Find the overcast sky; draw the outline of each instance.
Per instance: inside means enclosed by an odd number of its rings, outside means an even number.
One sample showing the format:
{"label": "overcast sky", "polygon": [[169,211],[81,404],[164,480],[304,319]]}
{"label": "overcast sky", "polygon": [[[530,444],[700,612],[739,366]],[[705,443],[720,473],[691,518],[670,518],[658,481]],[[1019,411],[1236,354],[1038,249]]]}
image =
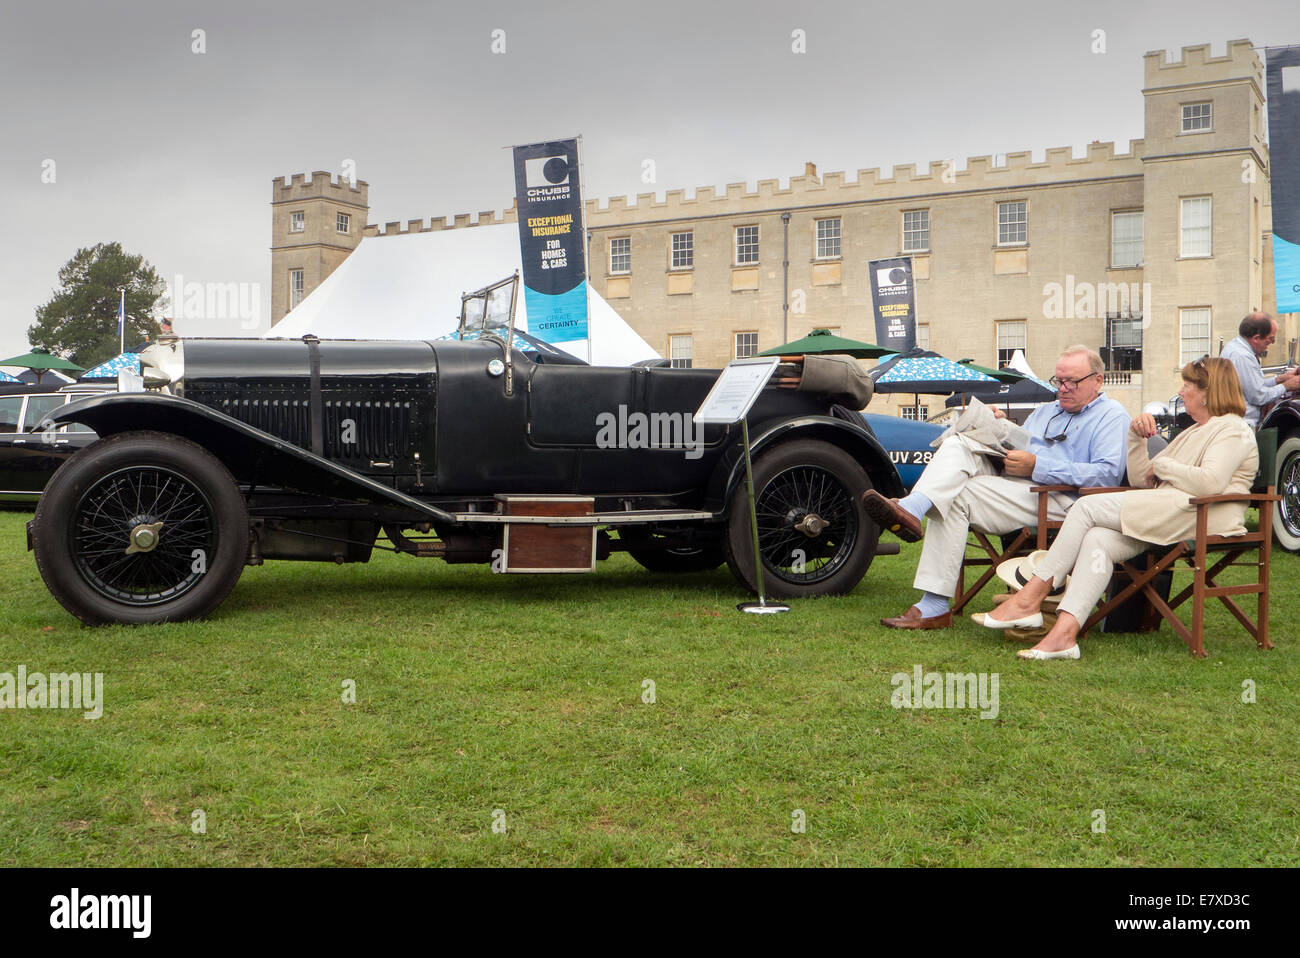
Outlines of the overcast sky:
{"label": "overcast sky", "polygon": [[[0,264],[0,356],[26,350],[26,329],[57,282],[57,270],[79,247],[115,240],[149,260],[166,280],[261,284],[261,329],[269,324],[270,179],[355,162],[358,177],[370,183],[371,223],[508,208],[514,190],[508,145],[582,133],[587,197],[643,193],[642,162],[654,159],[657,191],[791,176],[813,160],[821,172],[876,167],[1009,152],[1114,140],[1122,147],[1143,135],[1143,52],[1206,42],[1220,55],[1229,39],[1246,37],[1258,46],[1300,42],[1297,2],[908,3],[750,1],[738,2],[465,2],[166,0],[4,1],[0,46],[0,172],[5,218]],[[240,334],[236,323],[186,322],[180,333]],[[795,29],[806,31],[806,54],[791,52]],[[492,53],[493,30],[504,30],[505,54]],[[205,30],[206,53],[192,52],[195,29]],[[1105,54],[1091,52],[1096,29],[1105,30]],[[42,183],[43,163],[53,159],[55,183]]]}

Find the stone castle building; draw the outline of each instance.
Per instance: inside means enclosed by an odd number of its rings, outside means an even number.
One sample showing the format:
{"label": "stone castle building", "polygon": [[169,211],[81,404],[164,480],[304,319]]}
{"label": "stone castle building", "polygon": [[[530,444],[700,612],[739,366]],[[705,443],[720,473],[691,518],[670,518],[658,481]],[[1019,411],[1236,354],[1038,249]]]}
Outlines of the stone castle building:
{"label": "stone castle building", "polygon": [[[868,261],[897,256],[912,256],[917,284],[918,341],[951,357],[998,365],[1020,347],[1041,376],[1051,375],[1055,355],[1074,342],[1105,348],[1108,392],[1133,410],[1176,393],[1181,363],[1217,351],[1249,309],[1273,307],[1263,64],[1247,40],[1237,40],[1215,57],[1207,45],[1187,47],[1172,61],[1161,51],[1145,55],[1145,136],[1124,150],[1096,141],[1077,159],[1069,148],[1049,148],[1040,162],[1028,152],[933,162],[924,170],[898,165],[885,177],[876,169],[818,174],[813,164],[782,188],[777,180],[694,190],[586,202],[590,281],[645,340],[677,364],[714,366],[825,327],[854,339],[875,339]],[[359,226],[367,211],[367,183],[349,184],[321,173],[273,181],[273,322],[328,274],[364,236],[472,226],[469,218]],[[1270,362],[1282,362],[1294,324],[1286,322]],[[514,222],[513,208],[500,215],[480,212],[477,223]],[[920,400],[934,410],[942,399]]]}

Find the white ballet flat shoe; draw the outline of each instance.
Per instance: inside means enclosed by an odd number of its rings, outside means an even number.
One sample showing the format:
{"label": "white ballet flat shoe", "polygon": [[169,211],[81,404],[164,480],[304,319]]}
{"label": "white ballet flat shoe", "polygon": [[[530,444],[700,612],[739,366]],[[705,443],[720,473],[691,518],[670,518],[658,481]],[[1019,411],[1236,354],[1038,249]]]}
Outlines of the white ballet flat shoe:
{"label": "white ballet flat shoe", "polygon": [[1011,620],[997,620],[984,613],[976,613],[971,615],[971,619],[984,627],[996,630],[1003,630],[1013,628],[1040,628],[1043,623],[1043,617],[1041,611],[1027,616]]}
{"label": "white ballet flat shoe", "polygon": [[1035,648],[1018,650],[1017,656],[1026,660],[1081,659],[1080,647],[1076,644],[1068,648],[1062,650],[1050,652],[1041,650]]}

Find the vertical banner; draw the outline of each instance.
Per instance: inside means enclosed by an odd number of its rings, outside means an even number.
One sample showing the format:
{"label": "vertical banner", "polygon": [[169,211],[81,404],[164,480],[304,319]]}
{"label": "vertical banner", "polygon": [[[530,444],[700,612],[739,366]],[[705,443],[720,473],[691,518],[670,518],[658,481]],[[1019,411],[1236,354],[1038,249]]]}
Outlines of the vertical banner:
{"label": "vertical banner", "polygon": [[585,258],[585,236],[576,138],[514,147],[513,151],[524,291],[529,333],[551,344],[588,339],[588,315]]}
{"label": "vertical banner", "polygon": [[874,260],[869,263],[877,345],[899,352],[904,352],[916,347],[915,296],[911,257]]}
{"label": "vertical banner", "polygon": [[1273,259],[1277,313],[1300,313],[1300,46],[1266,48],[1267,75],[1266,84],[1268,107]]}

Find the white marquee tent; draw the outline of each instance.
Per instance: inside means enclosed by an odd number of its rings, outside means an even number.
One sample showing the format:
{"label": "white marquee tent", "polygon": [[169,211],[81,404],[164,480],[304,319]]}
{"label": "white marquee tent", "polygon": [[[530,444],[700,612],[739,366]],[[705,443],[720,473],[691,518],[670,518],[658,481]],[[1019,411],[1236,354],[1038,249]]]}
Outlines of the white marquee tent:
{"label": "white marquee tent", "polygon": [[[517,226],[509,223],[455,229],[364,238],[347,259],[297,306],[263,336],[267,338],[297,338],[310,333],[322,338],[435,339],[457,328],[462,294],[488,285],[522,268]],[[588,286],[590,345],[593,365],[623,366],[659,356],[596,291]],[[588,358],[588,340],[556,344],[579,358]],[[521,288],[516,311],[516,328],[528,331],[525,298]]]}

